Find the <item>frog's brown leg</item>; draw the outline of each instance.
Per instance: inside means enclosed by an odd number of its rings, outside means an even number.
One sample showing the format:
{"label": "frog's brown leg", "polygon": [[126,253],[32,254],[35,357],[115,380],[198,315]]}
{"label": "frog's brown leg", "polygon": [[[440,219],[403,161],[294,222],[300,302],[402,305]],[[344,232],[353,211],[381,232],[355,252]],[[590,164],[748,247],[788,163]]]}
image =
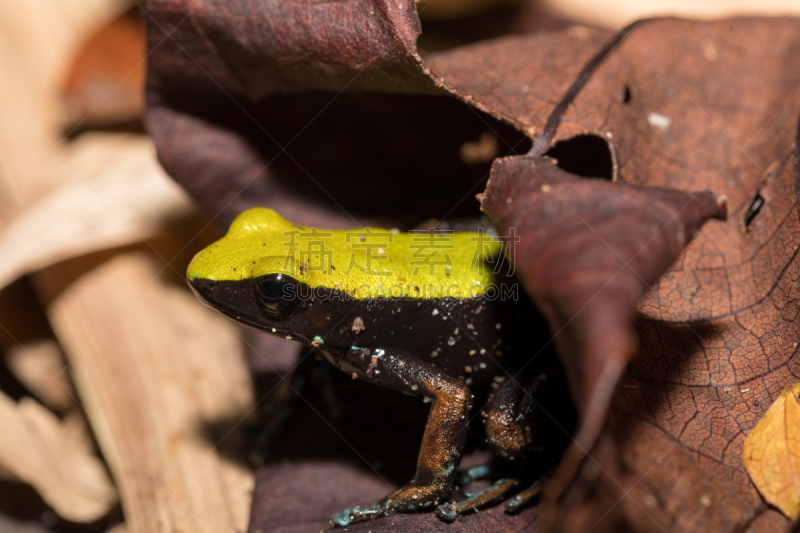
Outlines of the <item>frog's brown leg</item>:
{"label": "frog's brown leg", "polygon": [[423,438],[415,476],[409,483],[374,505],[361,508],[348,509],[332,517],[331,522],[333,526],[345,526],[358,518],[375,516],[392,511],[411,511],[435,506],[448,497],[460,462],[466,438],[467,420],[471,402],[471,391],[461,380],[446,374],[432,365],[421,361],[401,350],[391,349],[353,349],[341,355],[326,354],[338,368],[372,382],[404,392],[420,395],[433,402]]}
{"label": "frog's brown leg", "polygon": [[499,456],[508,459],[513,459],[523,454],[534,442],[535,434],[531,416],[534,406],[532,397],[539,382],[535,382],[527,391],[513,380],[501,383],[492,395],[487,406],[482,412],[489,445]]}
{"label": "frog's brown leg", "polygon": [[[509,459],[515,459],[524,453],[533,442],[534,432],[530,417],[533,407],[532,396],[533,390],[525,391],[515,380],[501,384],[493,394],[483,412],[485,426],[490,447],[500,456]],[[516,478],[500,479],[491,487],[462,501],[443,504],[437,508],[436,513],[440,519],[451,522],[464,512],[488,503],[505,495],[520,483]],[[466,480],[487,474],[489,469],[484,467],[460,475]]]}
{"label": "frog's brown leg", "polygon": [[489,488],[464,500],[443,504],[437,507],[436,512],[437,516],[442,520],[448,522],[452,522],[460,515],[466,511],[473,509],[491,502],[504,496],[512,489],[520,483],[515,479],[501,479],[495,483]]}

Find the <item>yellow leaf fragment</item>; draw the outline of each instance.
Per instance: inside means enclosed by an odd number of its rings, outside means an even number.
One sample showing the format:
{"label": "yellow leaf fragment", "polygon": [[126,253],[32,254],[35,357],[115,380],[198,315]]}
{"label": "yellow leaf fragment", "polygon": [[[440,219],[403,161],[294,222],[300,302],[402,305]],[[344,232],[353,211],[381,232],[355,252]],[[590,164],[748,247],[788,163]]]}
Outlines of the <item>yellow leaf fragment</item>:
{"label": "yellow leaf fragment", "polygon": [[771,406],[745,440],[743,455],[743,462],[753,482],[766,501],[776,507],[793,520],[797,520],[800,515],[800,381],[786,388]]}

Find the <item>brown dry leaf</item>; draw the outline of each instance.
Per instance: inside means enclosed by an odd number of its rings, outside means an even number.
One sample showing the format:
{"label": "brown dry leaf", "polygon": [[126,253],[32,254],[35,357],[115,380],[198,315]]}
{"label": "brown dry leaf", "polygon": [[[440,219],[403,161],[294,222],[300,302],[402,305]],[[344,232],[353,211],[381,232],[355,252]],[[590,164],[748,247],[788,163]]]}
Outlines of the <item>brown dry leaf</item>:
{"label": "brown dry leaf", "polygon": [[[184,0],[151,0],[145,3],[149,55],[147,125],[165,170],[191,193],[201,206],[224,223],[249,206],[260,205],[276,208],[288,219],[307,225],[338,227],[381,223],[409,228],[430,217],[475,216],[476,206],[466,201],[484,184],[490,164],[468,165],[458,155],[464,143],[476,143],[487,131],[498,137],[501,155],[526,152],[530,143],[521,132],[532,133],[581,68],[611,34],[607,31],[582,28],[561,33],[559,39],[542,32],[428,55],[424,64],[415,46],[420,27],[413,0],[396,3],[373,0],[313,4],[311,8],[298,3],[228,1],[193,4]],[[509,100],[526,110],[508,113],[502,103]],[[518,79],[509,79],[508,72],[523,73]],[[547,83],[536,84],[546,71]],[[469,105],[443,96],[452,95]]]}
{"label": "brown dry leaf", "polygon": [[[798,122],[800,77],[782,67],[789,57],[797,57],[798,39],[795,19],[736,19],[710,23],[658,20],[639,25],[599,67],[568,110],[556,136],[562,140],[587,131],[609,142],[619,181],[689,191],[705,188],[728,197],[731,216],[727,222],[707,225],[640,304],[635,327],[640,346],[612,401],[609,423],[603,428],[582,473],[557,502],[559,531],[593,527],[602,532],[628,527],[643,530],[698,530],[733,531],[746,527],[769,532],[788,526],[783,516],[764,506],[740,461],[744,436],[775,397],[798,377],[795,367],[797,340],[791,324],[796,308],[797,251],[800,246],[794,148]],[[737,47],[735,36],[771,35],[769,46],[751,38],[745,52]],[[681,43],[680,52],[662,46],[664,34]],[[717,54],[709,53],[711,42]]]}
{"label": "brown dry leaf", "polygon": [[563,171],[547,158],[525,156],[499,160],[494,164],[486,192],[481,198],[482,206],[505,236],[520,239],[509,250],[530,295],[549,323],[556,345],[569,377],[572,394],[581,415],[581,424],[575,441],[551,485],[568,483],[588,448],[592,446],[601,428],[616,383],[635,351],[632,323],[637,303],[675,260],[705,221],[712,218],[726,219],[725,199],[708,192],[694,194],[583,178]]}
{"label": "brown dry leaf", "polygon": [[785,389],[770,407],[758,423],[751,431],[744,443],[743,460],[749,474],[759,491],[770,504],[778,508],[792,520],[797,520],[800,515],[800,490],[798,486],[800,475],[800,383],[796,383]]}
{"label": "brown dry leaf", "polygon": [[[660,246],[647,246],[636,262],[624,300],[611,299],[620,320],[611,329],[589,320],[598,356],[577,355],[558,338],[576,396],[593,415],[584,445],[590,459],[572,468],[579,476],[563,476],[546,491],[558,530],[772,531],[789,525],[783,516],[764,505],[740,461],[744,435],[782,389],[800,375],[795,356],[800,338],[791,326],[798,313],[795,281],[800,275],[795,256],[800,245],[793,153],[799,107],[800,70],[785,67],[798,62],[800,46],[795,19],[736,19],[714,22],[652,20],[631,30],[575,91],[567,93],[583,67],[612,36],[606,31],[575,27],[556,32],[511,36],[419,57],[415,46],[420,27],[410,2],[393,4],[377,1],[315,4],[311,11],[278,3],[251,4],[234,0],[195,6],[181,0],[154,0],[147,3],[151,57],[148,119],[164,168],[214,214],[224,218],[249,205],[266,204],[307,225],[336,219],[340,227],[385,219],[402,226],[401,214],[421,218],[453,216],[448,210],[484,182],[457,159],[460,146],[478,141],[485,129],[499,131],[500,156],[524,153],[528,148],[495,118],[536,139],[554,107],[558,118],[537,155],[548,149],[562,170],[581,176],[604,176],[620,183],[589,186],[621,201],[642,186],[670,189],[673,201],[705,189],[729,197],[730,220],[707,225],[683,252],[681,248],[705,217],[719,215],[716,197],[700,195],[700,212],[670,220],[680,207],[641,209],[642,225],[623,225],[616,233],[650,230],[647,223],[666,225]],[[518,264],[530,293],[537,295],[535,259]],[[338,92],[343,89],[424,95],[414,97]],[[516,200],[521,214],[541,200],[532,195]],[[604,264],[583,265],[582,275],[606,274]],[[623,219],[586,209],[612,227]],[[622,364],[634,344],[639,345],[626,372]],[[653,288],[635,308],[637,296],[654,282]],[[450,94],[475,109],[438,97]],[[613,361],[612,373],[597,372]],[[477,128],[463,117],[481,120]]]}

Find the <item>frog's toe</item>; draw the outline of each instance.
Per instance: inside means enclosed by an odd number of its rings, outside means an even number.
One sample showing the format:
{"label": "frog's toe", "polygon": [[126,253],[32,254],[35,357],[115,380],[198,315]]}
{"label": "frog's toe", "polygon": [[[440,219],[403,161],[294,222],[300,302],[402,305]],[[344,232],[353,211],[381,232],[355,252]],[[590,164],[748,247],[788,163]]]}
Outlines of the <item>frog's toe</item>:
{"label": "frog's toe", "polygon": [[548,478],[548,476],[543,476],[538,479],[529,487],[519,493],[505,504],[505,508],[506,512],[512,513],[517,511],[535,499],[541,491],[544,483]]}
{"label": "frog's toe", "polygon": [[463,511],[461,510],[456,502],[451,502],[440,505],[436,508],[435,512],[438,518],[443,521],[449,523],[454,521]]}
{"label": "frog's toe", "polygon": [[338,527],[344,527],[350,525],[353,521],[357,519],[357,513],[359,508],[356,507],[351,509],[346,509],[336,514],[331,517],[330,522],[331,526]]}
{"label": "frog's toe", "polygon": [[346,509],[330,518],[330,524],[335,527],[345,527],[360,519],[370,519],[391,514],[395,512],[413,512],[436,506],[442,498],[435,489],[428,487],[416,487],[412,486],[398,490],[390,495],[380,502],[369,506]]}
{"label": "frog's toe", "polygon": [[384,505],[378,504],[374,504],[366,507],[355,507],[350,509],[346,509],[332,516],[330,520],[330,524],[335,527],[344,527],[360,519],[369,519],[386,513],[387,510]]}
{"label": "frog's toe", "polygon": [[446,522],[452,522],[463,513],[489,503],[503,497],[519,483],[516,479],[501,479],[487,489],[458,502],[452,502],[439,505],[436,510],[437,517]]}

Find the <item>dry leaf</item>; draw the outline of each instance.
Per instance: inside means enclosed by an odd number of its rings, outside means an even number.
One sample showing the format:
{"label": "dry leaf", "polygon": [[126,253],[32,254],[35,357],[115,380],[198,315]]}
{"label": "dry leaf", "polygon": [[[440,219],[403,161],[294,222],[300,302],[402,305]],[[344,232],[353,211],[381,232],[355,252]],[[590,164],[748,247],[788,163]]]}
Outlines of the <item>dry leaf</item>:
{"label": "dry leaf", "polygon": [[800,14],[800,5],[794,0],[771,0],[767,1],[755,0],[704,0],[699,2],[694,0],[664,0],[657,3],[649,3],[636,0],[605,0],[601,1],[585,0],[543,0],[543,4],[549,9],[556,13],[589,23],[611,28],[622,26],[637,19],[667,16],[679,16],[688,18],[715,19],[726,17],[748,15],[773,16]]}
{"label": "dry leaf", "polygon": [[[172,178],[187,189],[201,206],[224,223],[246,208],[258,205],[278,209],[285,218],[310,226],[341,228],[372,224],[411,228],[428,218],[476,216],[477,207],[471,199],[488,177],[489,163],[468,166],[458,155],[463,144],[477,142],[487,131],[498,137],[499,156],[526,153],[531,143],[521,132],[532,135],[538,122],[568,88],[580,67],[611,34],[586,28],[560,33],[558,39],[547,33],[507,38],[433,54],[422,63],[414,44],[420,30],[413,0],[394,3],[377,0],[314,3],[312,10],[294,3],[229,1],[193,4],[184,0],[149,0],[145,5],[149,50],[147,127],[158,149],[159,160]],[[317,21],[326,20],[325,33],[320,35]],[[441,97],[450,94],[470,104]],[[547,75],[547,84],[535,83]],[[409,93],[435,96],[401,96]],[[518,106],[510,110],[507,99]]]}
{"label": "dry leaf", "polygon": [[78,438],[63,425],[53,413],[31,399],[24,399],[18,404],[0,392],[0,427],[4,428],[0,446],[0,463],[21,480],[33,486],[47,503],[61,516],[74,522],[92,522],[104,516],[118,502],[118,496],[101,460],[89,454],[83,440]]}
{"label": "dry leaf", "polygon": [[[186,196],[162,176],[147,139],[83,137],[75,144],[62,141],[62,115],[57,95],[69,60],[88,31],[123,3],[112,0],[39,1],[0,5],[0,64],[5,74],[0,82],[0,144],[3,154],[0,178],[3,222],[18,222],[0,240],[6,239],[2,257],[15,256],[3,274],[5,280],[59,261],[63,262],[36,275],[42,294],[52,299],[49,311],[76,376],[79,397],[119,485],[125,515],[141,530],[192,531],[241,531],[246,525],[252,473],[227,450],[230,440],[223,438],[252,404],[245,367],[234,359],[239,350],[234,333],[216,317],[196,307],[196,301],[181,283],[152,279],[168,266],[122,256],[100,272],[88,270],[109,256],[95,253],[76,262],[62,261],[70,256],[137,241],[192,211]],[[72,521],[86,518],[85,494],[92,486],[81,486],[83,462],[74,458],[67,448],[80,429],[70,412],[55,440],[44,425],[29,424],[20,442],[10,438],[15,425],[27,421],[25,413],[39,413],[42,420],[53,419],[53,414],[29,402],[0,440],[0,450],[14,446],[30,453],[44,448],[32,466],[18,460],[16,469],[34,469],[65,478],[43,485],[43,498]],[[93,510],[107,503],[102,494],[92,494],[88,505]],[[178,251],[198,232],[175,238]],[[51,494],[63,489],[63,499],[57,502]],[[113,372],[127,364],[131,372]],[[16,475],[33,484],[30,476]],[[180,254],[173,247],[170,259]]]}
{"label": "dry leaf", "polygon": [[89,37],[73,63],[64,85],[63,96],[69,119],[80,126],[100,126],[141,119],[144,106],[143,102],[145,74],[144,30],[138,11],[133,11],[111,21]]}
{"label": "dry leaf", "polygon": [[[709,22],[654,20],[640,24],[598,68],[567,111],[556,135],[568,148],[575,135],[589,132],[609,142],[619,181],[630,184],[663,187],[694,192],[704,188],[727,197],[731,215],[727,222],[708,224],[639,304],[634,328],[640,345],[613,396],[609,420],[589,454],[599,465],[594,474],[578,477],[558,502],[557,531],[616,531],[626,528],[645,531],[743,531],[777,531],[789,526],[784,516],[763,504],[742,463],[741,455],[746,433],[785,386],[797,380],[797,335],[792,318],[797,309],[798,250],[800,246],[794,146],[798,128],[800,78],[783,68],[787,57],[798,57],[797,19],[754,19]],[[580,163],[580,151],[574,150],[558,164]],[[663,47],[665,34],[681,47]],[[748,40],[748,47],[738,48],[735,35]],[[758,40],[756,35],[770,35],[769,42]],[[716,55],[710,53],[708,43],[714,43]]]}
{"label": "dry leaf", "polygon": [[797,520],[800,515],[800,383],[795,383],[785,389],[770,407],[758,423],[751,431],[744,443],[743,461],[751,478],[764,498],[793,520]]}
{"label": "dry leaf", "polygon": [[64,356],[56,341],[51,338],[46,338],[27,341],[9,346],[5,353],[5,364],[20,382],[24,384],[31,393],[36,395],[37,399],[52,409],[61,412],[74,405],[74,390],[65,366]]}
{"label": "dry leaf", "polygon": [[593,444],[601,428],[617,381],[636,349],[632,324],[637,302],[673,263],[704,222],[712,218],[725,219],[727,212],[726,200],[707,191],[694,194],[583,178],[563,171],[546,158],[524,156],[497,160],[481,202],[482,206],[505,236],[512,235],[520,241],[508,247],[521,279],[553,331],[561,333],[554,340],[569,377],[572,394],[581,417],[581,424],[573,446],[555,477],[564,487],[577,469],[577,462]]}
{"label": "dry leaf", "polygon": [[252,407],[252,395],[236,332],[210,310],[197,305],[194,297],[182,284],[175,285],[176,275],[160,258],[170,257],[180,272],[189,261],[185,255],[176,257],[198,228],[189,226],[183,234],[173,234],[153,244],[161,249],[113,254],[95,254],[67,261],[37,273],[34,279],[47,301],[48,316],[69,360],[74,383],[101,451],[117,483],[125,517],[144,532],[233,532],[245,528],[253,474],[235,455],[238,427]]}
{"label": "dry leaf", "polygon": [[[729,197],[730,221],[708,225],[685,251],[667,245],[676,262],[634,309],[635,298],[614,302],[631,321],[605,331],[629,331],[640,347],[615,389],[621,366],[592,384],[594,358],[570,367],[570,382],[591,384],[576,394],[587,401],[598,390],[611,399],[610,418],[602,427],[578,478],[559,492],[557,530],[734,531],[748,528],[771,532],[787,525],[785,517],[763,505],[740,460],[744,434],[764,408],[796,375],[797,335],[795,331],[798,227],[793,148],[799,107],[797,70],[785,68],[799,57],[796,19],[740,19],[706,23],[669,19],[649,21],[635,28],[599,65],[566,111],[551,148],[562,170],[586,176],[606,175],[628,185],[666,188],[691,193],[705,189]],[[315,4],[314,16],[268,1],[256,6],[235,0],[199,7],[180,0],[148,1],[152,56],[148,119],[165,168],[215,214],[262,203],[291,211],[290,218],[312,225],[324,215],[354,225],[340,209],[361,221],[369,215],[396,218],[397,206],[442,218],[457,201],[441,193],[438,204],[429,201],[441,185],[480,187],[481,181],[450,162],[464,143],[479,141],[481,130],[451,148],[449,141],[464,130],[458,110],[476,117],[478,112],[439,98],[338,94],[341,89],[451,95],[535,138],[540,135],[549,112],[564,97],[586,63],[610,36],[607,32],[578,27],[559,32],[507,37],[418,58],[415,46],[419,25],[408,3],[371,2]],[[630,295],[657,280],[668,256],[656,251],[640,258],[651,271]],[[413,145],[414,131],[420,138],[432,131],[447,142]],[[501,155],[514,155],[514,136],[500,135]],[[402,105],[406,122],[383,120]],[[310,90],[332,91],[312,96],[276,94]],[[438,121],[412,123],[408,116],[438,117]],[[500,127],[486,115],[480,115],[486,129]],[[386,127],[376,134],[364,117]],[[170,31],[176,42],[158,46]],[[522,213],[529,198],[515,198]],[[379,202],[372,188],[385,188]],[[318,32],[318,19],[331,23]],[[262,19],[280,22],[269,26],[258,24]],[[577,172],[588,163],[592,173]]]}
{"label": "dry leaf", "polygon": [[33,272],[65,259],[146,239],[169,224],[193,214],[191,199],[167,177],[155,159],[152,143],[144,136],[104,135],[88,135],[72,146],[67,160],[71,172],[80,178],[43,198],[27,209],[0,233],[0,255],[5,259],[0,266],[0,288],[22,275]]}
{"label": "dry leaf", "polygon": [[0,68],[4,74],[0,82],[0,93],[2,100],[0,107],[0,145],[3,155],[0,165],[0,219],[4,223],[34,200],[48,193],[68,180],[72,175],[57,153],[62,142],[63,112],[58,96],[63,78],[69,68],[69,63],[88,33],[125,9],[128,0],[45,0],[38,2],[0,2]]}

